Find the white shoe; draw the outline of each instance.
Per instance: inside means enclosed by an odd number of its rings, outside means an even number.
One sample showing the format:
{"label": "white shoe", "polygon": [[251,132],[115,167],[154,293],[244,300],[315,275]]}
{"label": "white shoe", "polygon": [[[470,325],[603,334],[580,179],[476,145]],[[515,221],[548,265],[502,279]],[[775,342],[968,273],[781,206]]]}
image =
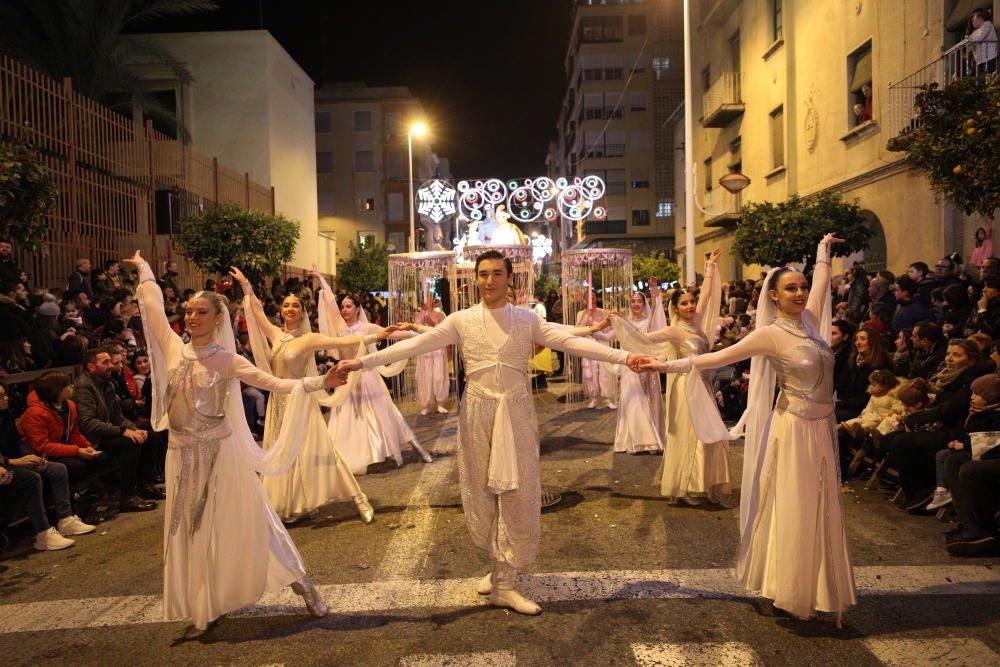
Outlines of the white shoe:
{"label": "white shoe", "polygon": [[607,405],[607,409],[617,409],[618,406],[613,402],[612,401],[608,401]]}
{"label": "white shoe", "polygon": [[84,523],[77,515],[72,515],[59,520],[57,525],[57,529],[60,534],[65,537],[87,534],[96,530],[96,526]]}
{"label": "white shoe", "polygon": [[927,506],[927,510],[935,510],[950,504],[953,500],[952,495],[948,489],[938,488],[935,491],[931,502]]}
{"label": "white shoe", "polygon": [[441,414],[448,414],[448,410],[444,407],[440,405],[437,408],[437,412]]}
{"label": "white shoe", "polygon": [[518,613],[526,615],[537,615],[541,613],[541,607],[534,602],[524,597],[515,590],[494,589],[491,593],[489,600],[491,605],[510,609]]}
{"label": "white shoe", "polygon": [[492,591],[492,572],[487,574],[476,583],[476,592],[480,595],[490,595]]}
{"label": "white shoe", "polygon": [[592,409],[596,408],[596,400],[592,400],[588,403],[587,407],[588,409]]}
{"label": "white shoe", "polygon": [[41,551],[54,550],[59,550],[67,548],[74,544],[74,540],[69,539],[64,537],[57,532],[55,528],[50,527],[46,530],[37,534],[35,542],[33,546],[35,550]]}
{"label": "white shoe", "polygon": [[429,412],[426,408],[424,409],[422,409],[419,414],[422,416],[426,416],[430,413]]}

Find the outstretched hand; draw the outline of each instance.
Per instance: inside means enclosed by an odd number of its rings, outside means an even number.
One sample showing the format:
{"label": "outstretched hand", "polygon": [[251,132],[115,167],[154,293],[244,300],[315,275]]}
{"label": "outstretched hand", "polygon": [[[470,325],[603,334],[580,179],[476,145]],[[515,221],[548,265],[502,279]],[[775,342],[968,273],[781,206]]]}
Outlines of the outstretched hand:
{"label": "outstretched hand", "polygon": [[642,357],[638,365],[640,372],[646,372],[650,371],[659,372],[666,372],[666,363],[651,356],[645,356],[647,357]]}
{"label": "outstretched hand", "polygon": [[324,380],[324,386],[331,389],[341,385],[346,384],[349,373],[341,369],[339,364],[330,368],[326,374]]}
{"label": "outstretched hand", "polygon": [[403,324],[399,324],[397,325],[391,325],[384,328],[376,335],[379,340],[384,340],[394,333],[398,331],[405,330]]}
{"label": "outstretched hand", "polygon": [[362,365],[360,359],[350,359],[348,360],[342,360],[337,364],[336,369],[345,373],[345,378],[347,373],[358,371],[362,370]]}
{"label": "outstretched hand", "polygon": [[843,243],[847,240],[838,237],[833,233],[827,233],[823,238],[820,243],[828,245],[838,243]]}
{"label": "outstretched hand", "polygon": [[721,254],[721,250],[717,248],[712,251],[708,260],[708,264],[716,264]]}
{"label": "outstretched hand", "polygon": [[132,257],[120,260],[124,263],[132,264],[137,266],[144,261],[143,257],[141,255],[141,250],[137,249]]}

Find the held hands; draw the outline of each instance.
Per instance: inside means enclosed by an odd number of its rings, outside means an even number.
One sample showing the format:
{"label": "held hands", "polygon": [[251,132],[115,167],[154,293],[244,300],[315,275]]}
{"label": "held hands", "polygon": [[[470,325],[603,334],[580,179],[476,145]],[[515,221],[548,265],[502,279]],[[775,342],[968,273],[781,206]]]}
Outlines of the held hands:
{"label": "held hands", "polygon": [[390,336],[398,331],[405,330],[402,324],[397,325],[391,325],[384,328],[375,335],[379,340],[384,340]]}
{"label": "held hands", "polygon": [[347,380],[348,372],[341,369],[340,364],[330,368],[324,377],[324,387],[331,389],[346,384]]}
{"label": "held hands", "polygon": [[337,364],[336,369],[343,372],[345,374],[345,378],[348,373],[362,370],[362,365],[360,359],[350,359],[348,360],[342,360]]}
{"label": "held hands", "polygon": [[592,333],[600,332],[608,328],[611,324],[610,318],[607,314],[606,317],[596,324],[590,327]]}
{"label": "held hands", "polygon": [[651,362],[656,360],[652,357],[647,355],[638,355],[629,353],[626,363],[627,367],[634,372],[639,373],[649,370],[646,366]]}

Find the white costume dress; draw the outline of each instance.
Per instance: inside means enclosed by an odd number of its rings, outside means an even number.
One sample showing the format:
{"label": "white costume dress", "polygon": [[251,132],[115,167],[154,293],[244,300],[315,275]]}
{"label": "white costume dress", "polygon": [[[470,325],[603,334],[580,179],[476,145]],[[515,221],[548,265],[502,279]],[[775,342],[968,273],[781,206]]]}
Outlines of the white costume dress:
{"label": "white costume dress", "polygon": [[[665,403],[665,447],[661,481],[661,495],[674,498],[705,496],[715,500],[730,482],[729,465],[729,439],[705,444],[697,438],[694,428],[694,418],[684,376],[675,374],[668,376]],[[662,358],[676,359],[701,355],[710,352],[710,342],[704,331],[715,332],[721,300],[721,287],[717,277],[717,264],[709,263],[696,312],[701,321],[686,322],[674,313],[672,319],[674,324],[647,334],[643,333],[621,318],[614,318],[615,330],[623,346]],[[706,391],[711,394],[708,373],[704,372],[700,375]]]}
{"label": "white costume dress", "polygon": [[[612,363],[625,363],[628,353],[605,347],[544,322],[528,310],[507,305],[488,316],[482,303],[452,314],[432,330],[360,359],[365,369],[459,343],[468,381],[460,408],[459,431],[459,464],[462,502],[468,527],[474,543],[489,553],[492,561],[519,568],[535,560],[540,540],[540,506],[539,447],[534,406],[525,375],[536,344]],[[506,318],[506,327],[496,321],[500,317]]]}
{"label": "white costume dress", "polygon": [[[614,446],[614,452],[626,452],[632,454],[662,450],[664,445],[663,431],[664,427],[663,413],[664,409],[659,373],[620,373],[620,392],[619,409]],[[658,296],[653,301],[652,306],[647,305],[641,319],[631,319],[629,323],[638,331],[644,333],[666,327],[666,319],[661,302]],[[627,341],[620,341],[623,351],[639,353],[638,349],[631,347]]]}
{"label": "white costume dress", "polygon": [[[398,374],[406,366],[404,361],[389,369],[381,368],[363,372],[349,399],[342,406],[331,409],[328,424],[329,430],[354,475],[366,475],[368,466],[392,458],[400,467],[403,462],[401,444],[409,442],[426,461],[430,460],[396,406],[382,378]],[[362,310],[357,321],[350,326],[343,320],[333,294],[326,282],[322,281],[319,303],[319,321],[321,332],[329,336],[364,336],[380,332],[381,328],[368,322]],[[376,351],[374,345],[361,345],[357,351],[339,351],[341,359],[354,359],[359,353]]]}
{"label": "white costume dress", "polygon": [[[670,372],[694,370],[687,378],[688,395],[699,415],[693,426],[702,442],[714,442],[738,435],[739,428],[746,423],[745,453],[741,495],[741,544],[737,572],[744,585],[754,593],[773,599],[775,606],[803,619],[816,611],[841,612],[857,602],[842,513],[834,416],[833,383],[834,357],[828,343],[830,333],[829,290],[829,245],[821,243],[807,307],[801,320],[775,318],[775,306],[764,290],[757,308],[757,329],[733,346],[721,351],[667,363]],[[747,413],[731,435],[725,430],[714,402],[702,383],[700,371],[738,362],[753,356]],[[775,380],[781,390],[776,403],[773,399]]]}
{"label": "white costume dress", "polygon": [[[285,474],[263,477],[264,489],[272,506],[282,519],[291,519],[333,501],[355,499],[362,495],[361,489],[331,437],[320,408],[321,404],[332,408],[345,395],[339,394],[329,397],[317,392],[311,395],[312,404],[303,427],[304,439],[300,455]],[[263,307],[246,285],[244,307],[255,364],[263,371],[282,378],[297,379],[316,376],[315,353],[324,338],[310,332],[308,318],[304,317],[298,330],[287,331],[270,323],[263,312]],[[263,442],[263,448],[268,451],[278,439],[287,407],[287,395],[272,394],[267,405]],[[363,338],[344,340],[344,347],[356,348]]]}
{"label": "white costume dress", "polygon": [[[582,376],[585,396],[594,402],[599,398],[604,398],[610,406],[614,400],[618,377],[607,366],[603,366],[600,362],[590,359],[581,359]],[[589,326],[597,324],[604,318],[604,312],[595,310],[593,314],[584,308],[577,315],[577,326]],[[612,330],[596,332],[590,335],[594,340],[603,345],[610,347],[616,333]]]}
{"label": "white costume dress", "polygon": [[[440,349],[429,353],[421,355],[416,359],[416,396],[418,405],[424,410],[431,410],[444,404],[448,398],[450,388],[447,349]],[[443,321],[445,315],[437,311],[428,311],[420,309],[414,318],[414,324],[426,327],[435,327]]]}
{"label": "white costume dress", "polygon": [[[159,431],[169,427],[164,537],[164,611],[166,619],[187,617],[200,629],[223,614],[241,608],[306,576],[299,552],[267,500],[257,473],[278,474],[288,469],[298,453],[303,435],[300,425],[311,405],[308,393],[323,388],[323,376],[294,380],[276,378],[263,372],[236,352],[229,318],[224,317],[216,343],[197,348],[183,342],[167,323],[161,292],[147,263],[140,263],[141,282],[137,294],[152,365],[152,424]],[[291,393],[286,416],[294,426],[285,431],[266,456],[254,440],[245,419],[239,391],[239,381],[274,393]]]}

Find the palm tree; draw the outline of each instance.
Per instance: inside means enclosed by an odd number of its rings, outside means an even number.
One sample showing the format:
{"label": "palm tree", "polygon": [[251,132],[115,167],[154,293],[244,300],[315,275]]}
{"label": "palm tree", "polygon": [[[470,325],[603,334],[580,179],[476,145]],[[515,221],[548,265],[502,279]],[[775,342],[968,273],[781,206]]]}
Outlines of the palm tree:
{"label": "palm tree", "polygon": [[213,0],[4,0],[0,5],[0,49],[15,58],[55,78],[70,77],[76,91],[127,115],[136,107],[154,122],[174,129],[178,137],[186,141],[189,135],[174,110],[155,97],[149,87],[128,65],[138,62],[155,64],[165,67],[183,85],[193,81],[190,71],[161,45],[138,34],[123,40],[125,31],[149,20],[219,9]]}

